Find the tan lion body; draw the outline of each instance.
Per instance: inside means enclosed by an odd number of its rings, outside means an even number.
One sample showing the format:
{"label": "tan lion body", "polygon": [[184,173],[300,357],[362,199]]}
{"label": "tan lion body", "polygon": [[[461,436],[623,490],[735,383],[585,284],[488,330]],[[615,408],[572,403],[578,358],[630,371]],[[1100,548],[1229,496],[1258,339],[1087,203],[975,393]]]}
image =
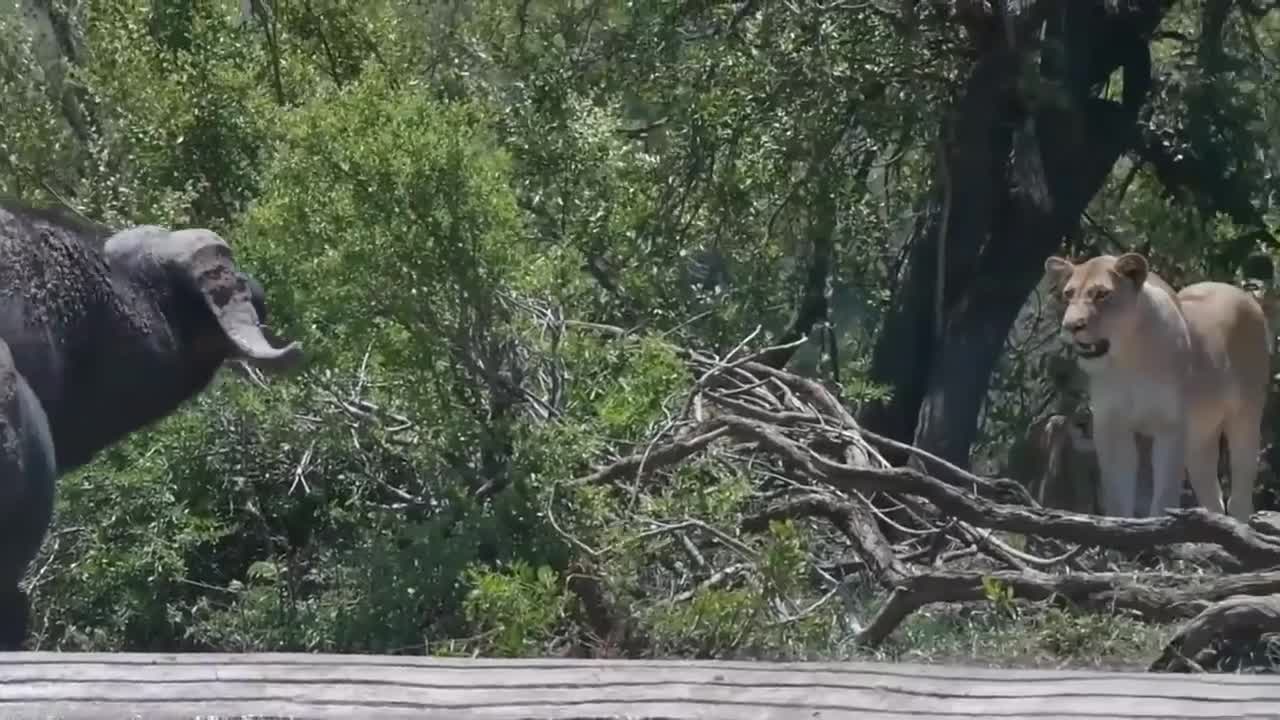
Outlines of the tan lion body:
{"label": "tan lion body", "polygon": [[[1120,256],[1101,256],[1077,265],[1055,256],[1046,261],[1046,271],[1057,278],[1067,304],[1062,320],[1062,338],[1076,347],[1079,365],[1087,377],[1101,479],[1100,496],[1103,513],[1116,516],[1155,515],[1179,504],[1185,470],[1201,506],[1224,512],[1217,471],[1220,436],[1226,437],[1230,459],[1231,490],[1227,506],[1232,516],[1243,521],[1252,514],[1262,419],[1269,381],[1271,340],[1267,320],[1258,302],[1242,288],[1220,282],[1200,282],[1176,292],[1150,270],[1144,257],[1133,253]],[[1151,437],[1152,492],[1149,508],[1136,508],[1139,461],[1135,433]]]}

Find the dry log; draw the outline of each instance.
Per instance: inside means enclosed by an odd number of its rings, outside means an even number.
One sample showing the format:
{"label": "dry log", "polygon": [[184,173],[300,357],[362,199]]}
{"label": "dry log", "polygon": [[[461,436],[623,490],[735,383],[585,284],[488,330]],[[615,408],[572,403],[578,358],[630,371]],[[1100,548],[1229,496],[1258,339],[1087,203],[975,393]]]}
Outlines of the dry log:
{"label": "dry log", "polygon": [[1177,543],[1172,545],[1161,546],[1153,551],[1154,556],[1189,565],[1196,568],[1213,570],[1231,573],[1244,572],[1248,570],[1237,558],[1219,546],[1191,543]]}
{"label": "dry log", "polygon": [[1106,611],[1131,610],[1151,620],[1166,621],[1193,617],[1216,601],[1235,595],[1263,595],[1280,592],[1280,571],[1233,575],[1189,584],[1183,576],[1160,574],[1083,573],[1056,575],[1029,569],[1013,571],[917,571],[896,555],[866,505],[811,492],[744,519],[740,526],[748,533],[763,530],[773,518],[807,516],[824,517],[849,539],[864,565],[890,593],[889,598],[856,639],[861,644],[873,647],[882,643],[913,612],[933,603],[980,601],[986,598],[986,582],[993,580],[1012,589],[1014,598],[1037,601],[1052,600],[1085,609]]}
{"label": "dry log", "polygon": [[932,603],[978,601],[986,598],[984,581],[993,580],[1012,588],[1015,598],[1030,600],[1054,600],[1093,610],[1129,609],[1153,620],[1166,621],[1192,617],[1221,598],[1241,594],[1256,595],[1280,592],[1280,571],[1235,575],[1187,585],[1185,577],[1166,574],[1091,573],[1055,575],[1032,570],[979,572],[975,571],[916,571],[896,556],[864,505],[812,493],[789,501],[743,520],[742,529],[749,532],[762,530],[770,519],[808,515],[826,519],[849,538],[864,565],[893,594],[857,639],[867,646],[881,644],[912,612]]}
{"label": "dry log", "polygon": [[1168,621],[1194,617],[1217,601],[1236,595],[1266,595],[1280,592],[1280,571],[1237,574],[1189,584],[1184,577],[1171,575],[1106,573],[1050,574],[1037,571],[1013,572],[933,571],[916,575],[901,583],[859,637],[859,642],[872,646],[879,644],[915,610],[932,603],[975,601],[987,598],[983,580],[992,580],[1012,589],[1014,598],[1066,602],[1085,609],[1111,611],[1117,609],[1132,610],[1151,620]]}
{"label": "dry log", "polygon": [[1255,513],[1249,520],[1249,525],[1258,532],[1268,536],[1280,539],[1280,513],[1263,510]]}
{"label": "dry log", "polygon": [[1187,672],[1215,666],[1220,656],[1222,643],[1238,648],[1254,646],[1264,634],[1280,632],[1280,595],[1273,594],[1265,597],[1231,597],[1206,608],[1178,631],[1151,666],[1150,671]]}
{"label": "dry log", "polygon": [[1204,542],[1218,544],[1236,556],[1249,569],[1280,566],[1280,543],[1227,516],[1199,508],[1171,510],[1164,516],[1136,519],[1083,515],[1061,511],[995,503],[969,494],[911,468],[878,469],[854,467],[819,456],[766,425],[733,416],[722,416],[735,436],[751,439],[780,456],[785,462],[842,491],[909,493],[926,498],[945,514],[982,527],[1053,538],[1086,545],[1126,549],[1137,549],[1182,542]]}

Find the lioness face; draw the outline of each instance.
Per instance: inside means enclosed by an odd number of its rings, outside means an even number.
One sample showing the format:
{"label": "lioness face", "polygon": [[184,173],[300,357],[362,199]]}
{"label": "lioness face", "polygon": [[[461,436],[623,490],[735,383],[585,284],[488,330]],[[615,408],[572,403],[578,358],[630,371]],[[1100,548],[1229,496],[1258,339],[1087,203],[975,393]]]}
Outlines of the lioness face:
{"label": "lioness face", "polygon": [[1060,327],[1061,339],[1074,347],[1079,357],[1089,359],[1100,358],[1110,350],[1111,339],[1134,332],[1134,308],[1148,272],[1148,263],[1141,255],[1130,253],[1120,256],[1100,256],[1077,265],[1059,257],[1049,257],[1045,263],[1045,270],[1055,281],[1066,304]]}

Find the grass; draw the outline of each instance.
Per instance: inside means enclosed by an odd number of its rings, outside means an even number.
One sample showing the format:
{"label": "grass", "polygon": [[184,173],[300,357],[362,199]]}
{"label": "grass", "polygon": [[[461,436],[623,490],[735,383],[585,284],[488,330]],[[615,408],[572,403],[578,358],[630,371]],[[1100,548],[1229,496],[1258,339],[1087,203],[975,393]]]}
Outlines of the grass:
{"label": "grass", "polygon": [[[1149,623],[1126,611],[1103,612],[1076,610],[1045,602],[1005,599],[981,602],[935,604],[919,610],[906,619],[881,646],[873,649],[857,646],[854,641],[859,625],[869,623],[885,598],[873,585],[852,588],[845,606],[830,605],[816,633],[798,633],[742,645],[730,643],[705,656],[726,659],[903,662],[1013,668],[1124,670],[1146,671],[1182,623]],[[658,657],[688,655],[687,649],[674,652],[669,648]],[[705,618],[711,626],[724,619]]]}
{"label": "grass", "polygon": [[876,659],[911,662],[940,663],[994,667],[1099,669],[1111,670],[1145,670],[1176,630],[1176,626],[1147,623],[1122,613],[1108,614],[1077,612],[1042,605],[1020,604],[1004,607],[971,604],[967,606],[937,606],[920,611],[910,618],[876,654]]}
{"label": "grass", "polygon": [[[1119,610],[1109,613],[1068,609],[1045,602],[1001,599],[983,602],[933,604],[914,613],[879,647],[871,650],[853,645],[851,632],[845,641],[836,641],[831,653],[814,659],[930,663],[988,667],[1123,670],[1145,670],[1181,625],[1143,622],[1135,614]],[[868,585],[854,591],[853,603],[858,622],[868,623],[885,598]]]}

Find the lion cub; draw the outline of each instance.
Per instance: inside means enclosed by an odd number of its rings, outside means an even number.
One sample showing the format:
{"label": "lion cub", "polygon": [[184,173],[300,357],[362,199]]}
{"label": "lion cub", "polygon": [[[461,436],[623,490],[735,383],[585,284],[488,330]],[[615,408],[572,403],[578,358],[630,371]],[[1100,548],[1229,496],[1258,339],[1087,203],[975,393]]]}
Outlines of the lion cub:
{"label": "lion cub", "polygon": [[1252,513],[1263,412],[1269,383],[1271,340],[1267,320],[1257,300],[1233,284],[1200,282],[1176,292],[1150,269],[1144,256],[1130,253],[1119,256],[1102,255],[1077,265],[1057,256],[1046,260],[1045,269],[1061,289],[1066,308],[1061,323],[1061,338],[1075,348],[1080,368],[1087,376],[1094,424],[1093,433],[1101,474],[1100,499],[1104,514],[1125,517],[1139,515],[1136,508],[1139,461],[1135,432],[1151,437],[1152,503],[1140,515],[1152,516],[1179,505],[1185,467],[1200,505],[1224,512],[1217,471],[1220,435],[1226,436],[1230,461],[1231,487],[1228,505],[1231,516],[1244,522]]}

